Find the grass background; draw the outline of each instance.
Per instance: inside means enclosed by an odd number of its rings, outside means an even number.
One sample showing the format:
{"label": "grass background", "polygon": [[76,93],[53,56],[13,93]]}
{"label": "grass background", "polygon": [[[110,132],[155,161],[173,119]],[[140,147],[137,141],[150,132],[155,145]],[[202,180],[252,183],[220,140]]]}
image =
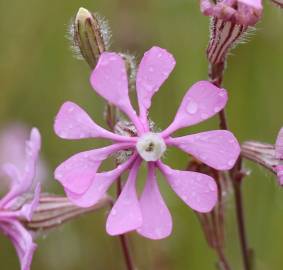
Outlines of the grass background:
{"label": "grass background", "polygon": [[[93,1],[81,0],[57,1],[31,0],[27,1],[11,0],[0,0],[0,122],[2,127],[11,122],[23,122],[40,129],[43,137],[43,154],[49,165],[51,171],[60,162],[73,153],[102,145],[100,141],[71,142],[60,140],[54,134],[52,127],[53,120],[60,105],[68,99],[76,102],[86,109],[97,122],[104,125],[102,114],[104,107],[102,99],[93,92],[88,82],[90,71],[85,63],[77,60],[72,56],[66,36],[68,24],[81,5],[108,18],[113,33],[112,50],[134,53],[139,60],[144,52],[155,44],[167,49],[176,57],[177,65],[171,76],[154,99],[150,117],[162,128],[166,127],[174,115],[179,103],[187,88],[196,81],[207,78],[207,63],[204,52],[207,46],[209,20],[199,13],[198,1],[186,0],[99,0]],[[227,110],[230,128],[240,140],[255,139],[273,143],[279,129],[283,123],[282,111],[283,89],[283,48],[283,13],[266,0],[263,21],[258,24],[257,30],[248,43],[238,47],[230,58],[224,81],[225,88],[228,89],[230,98]],[[39,247],[35,254],[32,269],[51,270],[119,270],[124,268],[118,240],[105,234],[105,222],[106,214],[103,210],[65,225],[38,239]],[[174,230],[172,236],[164,240],[155,242],[144,239],[132,233],[130,237],[132,250],[138,269],[157,270],[213,270],[216,259],[215,254],[207,246],[195,214],[189,209],[161,182],[163,193],[174,219]],[[244,196],[248,236],[251,247],[255,249],[257,270],[281,270],[283,266],[282,248],[283,244],[283,192],[277,185],[274,177],[260,168],[246,162],[246,167],[250,168],[252,173],[244,182]],[[235,223],[233,197],[228,200],[227,241],[227,254],[235,269],[241,269],[241,263]],[[4,236],[0,236],[0,269],[19,269],[18,261],[13,247]],[[166,162],[176,168],[183,168],[186,163],[186,156],[177,151],[171,150],[167,155]],[[184,130],[188,132],[217,128],[217,120],[213,119],[195,128]],[[58,193],[63,193],[62,188],[50,177],[45,189]]]}

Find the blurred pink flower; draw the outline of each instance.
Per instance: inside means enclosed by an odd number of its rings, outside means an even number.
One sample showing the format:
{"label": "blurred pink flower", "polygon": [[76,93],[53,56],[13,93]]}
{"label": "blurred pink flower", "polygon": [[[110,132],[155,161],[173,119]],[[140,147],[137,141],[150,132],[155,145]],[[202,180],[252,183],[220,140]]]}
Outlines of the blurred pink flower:
{"label": "blurred pink flower", "polygon": [[24,167],[20,169],[16,164],[8,163],[3,166],[3,170],[10,179],[10,189],[4,197],[0,199],[0,230],[10,238],[17,252],[21,265],[21,270],[29,270],[31,264],[33,253],[36,247],[31,234],[24,226],[22,222],[25,222],[31,220],[34,211],[38,204],[40,193],[40,185],[38,182],[33,190],[36,165],[41,144],[40,132],[34,128],[31,132],[30,139],[26,143],[26,159]]}
{"label": "blurred pink flower", "polygon": [[279,164],[275,167],[275,171],[277,172],[278,180],[279,184],[283,186],[283,128],[280,129],[275,145],[275,155],[277,160],[279,160]]}
{"label": "blurred pink flower", "polygon": [[[168,146],[177,147],[208,165],[218,170],[228,170],[232,168],[239,155],[240,149],[239,144],[231,132],[222,130],[209,131],[172,139],[171,134],[179,129],[199,123],[213,116],[223,109],[227,101],[227,94],[225,90],[221,89],[206,81],[201,81],[193,85],[186,94],[172,123],[164,131],[156,133],[151,129],[147,116],[153,96],[168,77],[175,65],[175,58],[163,48],[154,47],[146,52],[140,64],[137,74],[136,85],[139,108],[139,116],[134,110],[129,99],[127,75],[124,61],[119,54],[108,52],[102,54],[90,78],[91,84],[98,94],[117,107],[127,115],[136,128],[137,136],[129,137],[112,133],[95,124],[85,111],[71,101],[63,104],[55,120],[55,131],[58,136],[65,139],[102,138],[113,140],[113,144],[104,148],[87,151],[76,154],[58,166],[55,172],[55,178],[62,184],[69,199],[80,207],[88,207],[94,204],[103,196],[110,186],[124,171],[129,170],[128,178],[119,197],[115,203],[107,219],[106,230],[111,235],[118,235],[135,229],[139,234],[152,239],[161,239],[170,235],[172,228],[172,221],[170,213],[164,202],[159,190],[156,178],[156,169],[160,170],[171,187],[182,200],[193,209],[200,212],[210,212],[217,202],[217,186],[213,178],[201,173],[175,170],[162,163],[161,159]],[[116,151],[132,149],[132,154],[129,159],[110,172],[97,172],[102,162]],[[147,162],[148,174],[144,189],[139,199],[136,190],[136,180],[138,171],[143,160]]]}
{"label": "blurred pink flower", "polygon": [[216,0],[216,5],[213,0],[200,0],[201,10],[203,14],[217,18],[224,21],[229,21],[235,24],[248,26],[252,26],[256,24],[261,18],[263,9],[261,0]]}
{"label": "blurred pink flower", "polygon": [[[30,133],[29,128],[25,125],[21,123],[13,123],[1,128],[0,135],[0,164],[11,163],[15,165],[19,170],[23,170],[26,163],[25,142]],[[45,161],[41,158],[39,158],[35,178],[34,183],[40,182],[44,182],[47,178],[48,174],[48,167]],[[7,185],[7,183],[4,183],[5,177],[0,169],[1,184],[0,185],[0,195]],[[8,183],[9,185],[9,179],[7,179]]]}

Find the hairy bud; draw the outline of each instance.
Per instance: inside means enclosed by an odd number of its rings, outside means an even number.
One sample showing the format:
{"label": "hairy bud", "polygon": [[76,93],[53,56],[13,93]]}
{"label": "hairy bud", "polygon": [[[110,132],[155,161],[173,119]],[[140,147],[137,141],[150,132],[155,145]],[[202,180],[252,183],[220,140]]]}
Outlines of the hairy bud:
{"label": "hairy bud", "polygon": [[110,44],[110,40],[111,34],[107,23],[98,15],[92,13],[86,9],[81,7],[76,15],[74,23],[71,26],[71,30],[72,38],[75,50],[80,53],[92,69],[95,67],[101,53],[109,49]]}

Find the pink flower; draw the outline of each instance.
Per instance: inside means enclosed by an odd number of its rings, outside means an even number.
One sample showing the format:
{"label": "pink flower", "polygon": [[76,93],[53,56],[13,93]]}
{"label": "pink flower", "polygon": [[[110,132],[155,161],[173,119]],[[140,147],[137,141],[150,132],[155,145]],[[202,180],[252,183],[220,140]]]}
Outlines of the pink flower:
{"label": "pink flower", "polygon": [[34,128],[31,132],[30,140],[26,144],[26,160],[24,168],[20,170],[13,164],[9,163],[3,166],[3,170],[9,177],[11,181],[10,189],[4,197],[0,201],[0,230],[10,238],[17,252],[21,265],[21,270],[29,270],[31,264],[33,253],[36,247],[33,241],[31,233],[26,229],[22,223],[23,222],[31,220],[34,211],[38,204],[40,192],[40,184],[37,184],[34,191],[31,190],[33,186],[33,180],[35,176],[36,164],[41,143],[40,135],[38,130]]}
{"label": "pink flower", "polygon": [[[213,116],[223,109],[227,101],[227,94],[225,90],[221,89],[206,81],[201,81],[193,85],[186,94],[172,123],[163,131],[157,133],[150,129],[147,116],[153,96],[168,77],[175,65],[175,61],[172,55],[165,50],[158,47],[152,47],[144,56],[139,66],[137,74],[136,85],[139,108],[139,116],[134,110],[129,99],[127,75],[124,60],[116,53],[106,52],[102,54],[91,76],[90,81],[96,92],[127,115],[136,128],[137,137],[128,137],[112,133],[102,128],[93,122],[85,111],[75,104],[71,102],[64,103],[55,119],[55,131],[58,136],[65,139],[102,138],[113,140],[113,144],[104,148],[81,152],[71,157],[60,165],[55,172],[55,178],[62,184],[69,199],[76,204],[82,207],[88,207],[96,203],[105,193],[113,182],[125,171],[129,170],[128,178],[119,197],[115,203],[107,219],[106,230],[111,235],[117,235],[134,230],[146,237],[153,239],[161,239],[170,235],[172,228],[172,219],[160,193],[156,179],[156,170],[159,169],[171,187],[182,200],[193,209],[200,212],[210,212],[217,202],[217,186],[213,178],[207,175],[195,172],[175,170],[164,164],[161,159],[168,146],[177,147],[208,165],[218,170],[228,170],[232,168],[239,155],[240,149],[239,145],[233,134],[228,131],[220,130],[205,132],[176,138],[170,137],[176,130],[199,123]],[[98,172],[99,167],[104,160],[115,152],[132,148],[133,153],[129,159],[110,172]],[[146,183],[142,193],[139,198],[136,191],[136,177],[142,161],[147,162],[148,173]]]}
{"label": "pink flower", "polygon": [[252,26],[256,24],[260,20],[262,13],[263,8],[261,0],[216,0],[216,4],[211,0],[200,0],[201,8],[202,13],[208,16],[212,16],[225,21],[229,21],[235,24],[248,26]]}
{"label": "pink flower", "polygon": [[276,167],[275,165],[275,171],[277,172],[278,180],[279,184],[283,186],[283,128],[280,129],[275,145],[275,156],[279,163]]}

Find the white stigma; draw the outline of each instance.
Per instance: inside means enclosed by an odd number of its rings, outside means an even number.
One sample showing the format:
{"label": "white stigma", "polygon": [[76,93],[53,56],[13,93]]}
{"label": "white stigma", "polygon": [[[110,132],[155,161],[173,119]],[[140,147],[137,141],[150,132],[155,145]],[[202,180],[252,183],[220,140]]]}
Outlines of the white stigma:
{"label": "white stigma", "polygon": [[139,139],[136,145],[136,148],[140,156],[146,161],[156,161],[160,159],[165,151],[166,151],[166,145],[164,141],[158,134],[149,132],[150,133],[145,134],[141,137]]}

